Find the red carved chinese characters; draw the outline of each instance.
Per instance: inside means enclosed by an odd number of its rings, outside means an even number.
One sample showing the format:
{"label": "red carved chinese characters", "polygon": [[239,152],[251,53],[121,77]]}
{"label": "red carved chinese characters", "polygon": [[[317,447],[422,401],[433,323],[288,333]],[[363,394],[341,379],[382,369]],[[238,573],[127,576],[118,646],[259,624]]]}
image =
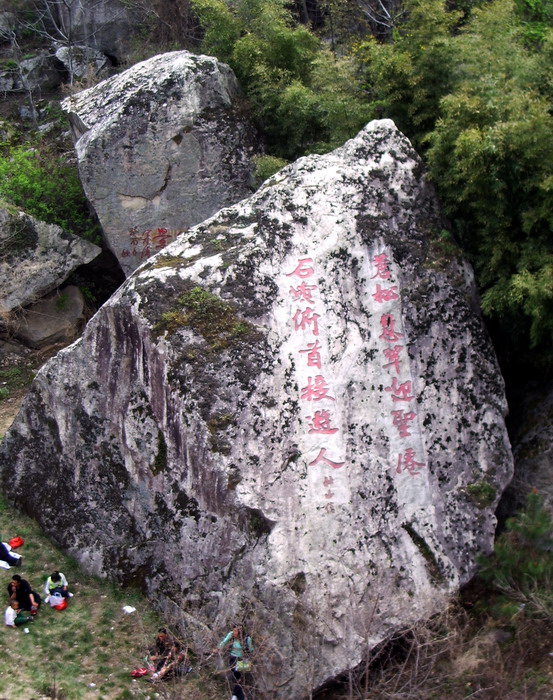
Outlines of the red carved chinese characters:
{"label": "red carved chinese characters", "polygon": [[323,376],[321,375],[317,375],[314,379],[312,377],[308,377],[308,384],[301,389],[301,398],[308,401],[319,401],[324,399],[328,399],[334,401],[335,399],[328,394],[329,389]]}
{"label": "red carved chinese characters", "polygon": [[396,472],[401,474],[402,470],[408,472],[412,476],[418,475],[420,473],[418,469],[426,466],[423,462],[416,462],[413,448],[408,448],[402,456],[401,452],[398,457]]}
{"label": "red carved chinese characters", "polygon": [[331,418],[329,410],[319,410],[321,411],[316,411],[313,417],[309,416],[307,417],[310,422],[310,428],[309,433],[328,434],[333,434],[339,431],[331,426]]}
{"label": "red carved chinese characters", "polygon": [[372,278],[378,278],[386,280],[389,280],[391,276],[390,266],[391,262],[387,255],[385,253],[374,255],[373,261],[376,267],[376,273]]}
{"label": "red carved chinese characters", "polygon": [[400,352],[404,347],[397,345],[392,348],[385,348],[383,351],[384,355],[389,362],[383,365],[383,369],[391,367],[395,368],[396,374],[400,374]]}
{"label": "red carved chinese characters", "polygon": [[326,448],[321,448],[318,455],[314,460],[309,463],[309,466],[314,466],[322,462],[335,469],[342,468],[345,462],[336,462],[330,459],[325,456],[326,452]]}
{"label": "red carved chinese characters", "polygon": [[312,325],[312,329],[313,335],[318,336],[319,334],[318,324],[319,314],[316,314],[312,308],[308,307],[307,309],[297,309],[297,310],[293,318],[294,324],[294,328],[296,331],[301,330],[305,330],[308,326]]}
{"label": "red carved chinese characters", "polygon": [[380,284],[377,284],[376,288],[376,292],[372,295],[376,302],[379,303],[396,300],[399,298],[399,294],[397,292],[397,285],[390,288],[384,289],[381,288]]}
{"label": "red carved chinese characters", "polygon": [[385,388],[385,392],[392,392],[392,401],[410,401],[414,399],[414,396],[410,394],[412,390],[411,381],[407,381],[400,384],[399,385],[397,377],[393,377],[392,384],[391,386]]}
{"label": "red carved chinese characters", "polygon": [[299,351],[301,353],[307,353],[307,366],[313,366],[321,369],[321,358],[320,351],[321,347],[318,340],[313,343],[308,343],[307,348]]}
{"label": "red carved chinese characters", "polygon": [[335,479],[328,474],[328,470],[335,473],[345,465],[345,461],[339,461],[336,457],[336,452],[331,442],[333,437],[341,431],[334,425],[331,410],[323,406],[325,402],[336,401],[323,374],[323,349],[319,339],[321,314],[317,313],[316,298],[317,285],[308,283],[307,280],[315,275],[315,268],[312,257],[304,257],[298,259],[293,270],[286,273],[286,277],[296,276],[300,281],[295,285],[287,287],[287,293],[297,305],[291,317],[291,321],[294,332],[302,331],[313,335],[313,342],[308,342],[298,350],[300,356],[305,362],[304,366],[317,368],[321,372],[313,376],[308,376],[306,385],[300,388],[300,397],[302,401],[316,403],[321,402],[323,407],[317,409],[311,415],[305,416],[307,427],[307,435],[316,436],[323,435],[328,442],[324,447],[317,446],[317,456],[309,462],[309,466],[316,467],[321,470],[319,477],[324,488],[325,512],[335,513],[333,500],[337,494]]}
{"label": "red carved chinese characters", "polygon": [[290,287],[290,293],[294,298],[297,301],[303,300],[309,303],[314,303],[312,295],[312,290],[317,289],[316,285],[308,285],[303,281],[297,288]]}
{"label": "red carved chinese characters", "polygon": [[286,274],[289,276],[296,275],[302,279],[310,277],[314,274],[314,269],[308,264],[314,261],[310,258],[304,258],[299,260],[295,269],[291,272]]}
{"label": "red carved chinese characters", "polygon": [[139,231],[138,227],[131,227],[128,231],[129,240],[131,245],[131,249],[124,249],[120,252],[122,257],[128,257],[133,256],[141,259],[145,259],[149,257],[155,252],[159,251],[178,236],[180,232],[176,229],[171,230],[161,227]]}
{"label": "red carved chinese characters", "polygon": [[[387,304],[385,313],[381,314],[379,323],[380,327],[379,339],[385,346],[382,350],[386,362],[382,364],[382,368],[393,374],[390,386],[385,386],[384,391],[389,394],[393,405],[412,402],[415,398],[413,391],[412,381],[408,379],[402,381],[402,360],[404,356],[405,345],[396,344],[403,336],[396,319],[394,302],[398,301],[400,297],[398,286],[393,284],[392,277],[391,260],[385,252],[374,255],[373,260],[376,271],[372,278],[386,281],[392,283],[386,286],[375,282],[372,297],[377,304]],[[415,425],[416,413],[412,410],[396,408],[390,412],[392,425],[401,440],[412,438],[412,430]],[[420,469],[426,466],[423,462],[417,461],[414,448],[406,446],[403,452],[399,454],[395,469],[398,474],[406,473],[412,477],[421,474]]]}
{"label": "red carved chinese characters", "polygon": [[396,342],[400,339],[404,334],[396,332],[395,327],[395,321],[394,317],[390,314],[383,314],[380,320],[380,324],[382,331],[382,333],[379,338],[388,342]]}
{"label": "red carved chinese characters", "polygon": [[402,410],[391,411],[393,418],[393,425],[398,429],[400,438],[408,437],[412,434],[409,431],[409,423],[416,417],[415,413],[411,411],[406,413]]}

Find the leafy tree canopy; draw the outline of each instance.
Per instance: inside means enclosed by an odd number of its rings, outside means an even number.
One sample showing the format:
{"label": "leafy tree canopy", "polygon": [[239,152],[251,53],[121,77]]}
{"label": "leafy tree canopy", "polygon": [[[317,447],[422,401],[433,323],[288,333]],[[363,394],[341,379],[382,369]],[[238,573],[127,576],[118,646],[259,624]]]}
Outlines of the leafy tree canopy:
{"label": "leafy tree canopy", "polygon": [[[365,78],[375,114],[389,115],[426,155],[429,172],[438,189],[457,236],[474,265],[482,295],[483,308],[487,316],[511,331],[511,339],[521,355],[531,346],[534,350],[533,363],[553,368],[553,239],[551,235],[553,220],[553,135],[551,74],[553,37],[551,27],[544,27],[544,17],[551,21],[544,4],[533,9],[524,1],[499,0],[473,8],[468,18],[439,0],[407,0],[408,15],[392,43],[378,44],[373,38],[359,43],[355,49],[364,66]],[[540,32],[535,31],[535,18],[539,19]]]}
{"label": "leafy tree canopy", "polygon": [[369,108],[355,78],[355,66],[350,58],[336,58],[308,28],[296,23],[285,0],[238,0],[232,4],[219,0],[192,0],[192,5],[205,32],[202,50],[228,62],[238,77],[251,103],[259,127],[266,136],[270,151],[274,156],[291,159],[309,152],[323,152],[331,149],[356,133],[369,118]]}

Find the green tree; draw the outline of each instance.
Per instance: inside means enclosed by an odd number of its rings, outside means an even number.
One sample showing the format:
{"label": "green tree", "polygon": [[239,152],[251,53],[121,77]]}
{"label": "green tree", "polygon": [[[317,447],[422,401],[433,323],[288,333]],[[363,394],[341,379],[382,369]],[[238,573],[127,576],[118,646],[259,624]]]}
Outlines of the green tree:
{"label": "green tree", "polygon": [[337,58],[323,47],[319,39],[305,27],[295,21],[284,0],[239,0],[232,4],[217,0],[191,0],[205,34],[201,49],[229,63],[243,86],[260,129],[265,135],[270,153],[275,156],[290,159],[308,152],[329,150],[346,138],[354,135],[368,119],[369,111],[361,92],[352,58]]}
{"label": "green tree", "polygon": [[[505,532],[498,537],[493,555],[481,561],[480,576],[494,587],[508,601],[512,601],[524,605],[529,614],[553,621],[553,520],[543,506],[543,498],[535,491],[528,495],[525,509],[507,521]],[[503,609],[510,609],[507,604]]]}
{"label": "green tree", "polygon": [[99,232],[97,224],[91,215],[89,207],[81,185],[76,166],[67,162],[62,154],[57,153],[52,147],[39,144],[34,147],[26,146],[4,147],[0,155],[0,197],[39,219],[48,223],[56,224],[68,231],[94,242],[98,242]]}
{"label": "green tree", "polygon": [[393,119],[400,130],[407,134],[419,150],[423,147],[426,136],[434,127],[439,110],[440,100],[450,92],[455,84],[456,65],[452,51],[452,32],[460,20],[462,13],[449,10],[443,0],[407,0],[405,7],[407,14],[404,21],[395,29],[393,42],[382,43],[371,37],[358,43],[353,50],[363,65],[364,82],[375,118],[381,116]]}
{"label": "green tree", "polygon": [[453,43],[458,67],[457,86],[441,103],[441,115],[429,139],[428,161],[431,174],[441,194],[448,214],[454,222],[456,230],[476,269],[485,313],[513,327],[524,344],[540,348],[540,356],[553,360],[550,350],[553,337],[553,242],[551,236],[553,219],[553,124],[551,113],[550,56],[529,50],[525,45],[523,29],[510,0],[499,0],[474,12],[472,20]]}

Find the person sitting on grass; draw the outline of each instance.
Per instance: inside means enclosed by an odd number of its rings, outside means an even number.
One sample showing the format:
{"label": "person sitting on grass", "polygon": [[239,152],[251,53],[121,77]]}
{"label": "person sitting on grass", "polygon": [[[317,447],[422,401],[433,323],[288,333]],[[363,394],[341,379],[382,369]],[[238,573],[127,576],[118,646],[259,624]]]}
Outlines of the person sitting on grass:
{"label": "person sitting on grass", "polygon": [[163,665],[158,672],[154,673],[151,680],[160,680],[171,677],[181,677],[192,671],[192,667],[188,666],[188,650],[181,645],[179,641],[175,641],[173,645],[170,653]]}
{"label": "person sitting on grass", "polygon": [[22,558],[18,555],[14,556],[8,548],[3,542],[0,542],[0,560],[4,562],[10,566],[21,566],[22,562]]}
{"label": "person sitting on grass", "polygon": [[64,574],[58,571],[54,571],[47,579],[44,586],[44,591],[46,595],[46,602],[48,602],[50,596],[55,595],[60,596],[64,598],[73,597],[73,594],[68,591],[68,582]]}
{"label": "person sitting on grass", "polygon": [[166,628],[160,628],[156,637],[155,643],[150,649],[148,657],[148,662],[154,672],[158,673],[167,661],[171,653],[174,643],[172,637],[167,632]]}
{"label": "person sitting on grass", "polygon": [[26,615],[24,611],[20,609],[19,604],[16,600],[12,600],[5,611],[5,625],[14,628],[25,624],[29,622],[33,622],[34,618],[31,616]]}
{"label": "person sitting on grass", "polygon": [[17,600],[19,607],[24,610],[36,613],[42,601],[41,596],[33,590],[31,586],[27,580],[21,578],[21,576],[16,574],[12,577],[12,581],[8,584],[7,589],[10,596],[10,600]]}

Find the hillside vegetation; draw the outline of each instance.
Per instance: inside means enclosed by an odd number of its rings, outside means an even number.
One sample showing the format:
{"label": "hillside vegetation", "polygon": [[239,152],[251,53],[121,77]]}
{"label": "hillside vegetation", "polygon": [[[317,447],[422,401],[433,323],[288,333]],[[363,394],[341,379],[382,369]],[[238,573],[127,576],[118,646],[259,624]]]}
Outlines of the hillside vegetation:
{"label": "hillside vegetation", "polygon": [[[114,700],[193,699],[214,700],[226,692],[224,674],[218,673],[212,664],[202,664],[198,658],[191,656],[195,671],[185,678],[152,684],[145,677],[135,681],[130,675],[131,670],[147,665],[144,660],[163,621],[139,591],[127,588],[123,589],[82,572],[75,561],[65,556],[43,535],[35,522],[9,506],[0,499],[0,534],[4,541],[18,534],[26,542],[18,551],[23,557],[23,566],[8,570],[0,569],[3,591],[15,573],[30,581],[34,589],[42,595],[45,579],[56,569],[66,574],[73,597],[64,611],[58,611],[43,603],[33,622],[26,625],[30,632],[4,627],[3,613],[7,604],[7,594],[3,595],[2,617],[0,687],[0,699],[5,700]],[[166,620],[167,629],[175,633],[174,621]],[[136,608],[135,612],[128,614],[123,609],[124,605]]]}

